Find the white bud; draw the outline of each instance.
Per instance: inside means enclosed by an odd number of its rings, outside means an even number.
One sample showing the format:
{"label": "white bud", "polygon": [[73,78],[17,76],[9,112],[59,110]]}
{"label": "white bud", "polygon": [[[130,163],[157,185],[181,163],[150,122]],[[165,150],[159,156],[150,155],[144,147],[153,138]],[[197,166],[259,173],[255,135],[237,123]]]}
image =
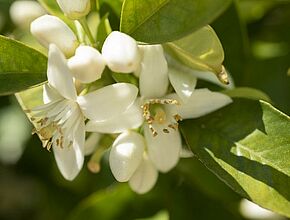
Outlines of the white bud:
{"label": "white bud", "polygon": [[62,20],[57,17],[49,15],[45,15],[38,18],[31,23],[31,27],[30,28],[31,32],[36,39],[45,47],[48,48],[50,43],[51,44],[55,44],[66,56],[66,57],[70,57],[74,54],[75,50],[79,44],[77,39],[73,32]]}
{"label": "white bud", "polygon": [[46,14],[46,12],[41,6],[38,2],[34,1],[17,1],[13,2],[10,8],[10,16],[14,24],[18,26],[18,27],[25,28],[23,29],[29,28],[30,23],[35,19],[45,14]]}
{"label": "white bud", "polygon": [[114,142],[110,154],[109,161],[111,170],[113,174],[117,181],[121,182],[125,182],[129,180],[140,164],[142,160],[142,156],[145,148],[145,141],[142,135],[135,132],[129,131],[131,132],[126,132],[121,134]]}
{"label": "white bud", "polygon": [[137,43],[133,38],[123,33],[117,31],[113,31],[107,38],[104,43],[102,50],[102,54],[108,66],[112,71],[122,73],[128,73],[136,71],[140,64],[141,58]]}
{"label": "white bud", "polygon": [[85,16],[90,12],[91,8],[90,0],[57,0],[57,2],[60,7],[64,13],[67,17],[73,20],[77,20],[80,19]]}
{"label": "white bud", "polygon": [[97,80],[101,78],[103,72],[105,67],[105,62],[102,56],[99,51],[89,46],[79,46],[76,50],[75,55],[68,60],[68,65],[74,77],[83,83],[90,83]]}
{"label": "white bud", "polygon": [[154,186],[157,180],[158,176],[158,172],[157,170],[152,163],[148,158],[148,157],[145,153],[143,156],[143,160],[138,168],[130,179],[129,181],[129,185],[133,191],[137,193],[142,194],[146,193],[151,190]]}

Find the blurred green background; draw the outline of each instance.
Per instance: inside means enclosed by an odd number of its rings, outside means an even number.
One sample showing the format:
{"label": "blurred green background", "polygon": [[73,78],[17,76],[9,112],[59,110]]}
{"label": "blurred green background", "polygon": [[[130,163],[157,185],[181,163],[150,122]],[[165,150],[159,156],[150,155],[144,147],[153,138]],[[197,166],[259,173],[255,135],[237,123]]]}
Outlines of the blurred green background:
{"label": "blurred green background", "polygon": [[[153,219],[157,220],[176,219],[196,219],[201,220],[222,219],[244,219],[239,212],[239,203],[241,198],[212,174],[196,159],[183,159],[175,169],[168,174],[161,175],[155,188],[148,194],[141,196],[134,193],[124,184],[120,184],[115,181],[108,167],[107,156],[103,157],[101,173],[97,174],[91,174],[85,166],[80,175],[72,182],[64,181],[57,168],[52,154],[41,147],[41,143],[35,135],[31,136],[31,126],[20,109],[15,98],[11,97],[0,97],[0,220],[27,219],[31,220],[38,219],[44,220],[53,219],[102,219]],[[233,77],[237,86],[253,87],[261,90],[268,94],[273,102],[273,106],[290,115],[290,1],[268,0],[241,0],[232,4],[230,8],[212,24],[224,46],[226,56],[225,65]],[[15,27],[9,17],[9,10],[12,0],[0,0],[0,33],[6,35],[15,34]],[[114,30],[118,27],[118,13],[109,0],[105,0],[102,5],[101,12],[110,11],[110,17]]]}

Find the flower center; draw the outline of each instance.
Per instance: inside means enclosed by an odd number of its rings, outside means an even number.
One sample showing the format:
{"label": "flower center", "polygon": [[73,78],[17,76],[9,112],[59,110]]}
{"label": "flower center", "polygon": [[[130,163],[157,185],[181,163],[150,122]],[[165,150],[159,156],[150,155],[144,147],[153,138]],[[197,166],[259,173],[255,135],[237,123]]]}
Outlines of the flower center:
{"label": "flower center", "polygon": [[[153,123],[156,123],[164,125],[168,121],[166,113],[162,105],[179,105],[178,101],[174,99],[150,99],[146,101],[145,101],[143,105],[141,107],[143,112],[143,116],[145,120],[148,124],[149,128],[152,133],[152,134],[155,138],[158,134],[156,130],[153,125]],[[174,122],[167,125],[163,130],[164,133],[169,133],[170,131],[169,129],[177,130],[178,128],[178,122],[182,120],[181,116],[177,114],[172,116]]]}

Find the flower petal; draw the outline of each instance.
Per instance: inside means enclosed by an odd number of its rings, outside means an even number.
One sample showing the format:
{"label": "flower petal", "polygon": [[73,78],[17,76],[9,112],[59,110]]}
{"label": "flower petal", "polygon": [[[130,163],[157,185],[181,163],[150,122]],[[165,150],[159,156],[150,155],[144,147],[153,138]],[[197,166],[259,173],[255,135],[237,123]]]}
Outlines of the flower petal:
{"label": "flower petal", "polygon": [[129,129],[135,129],[141,126],[143,122],[142,112],[139,104],[135,102],[133,105],[132,105],[125,111],[119,115],[113,118],[109,119],[105,121],[89,121],[86,125],[86,130],[90,132],[111,133],[120,133],[125,131]]}
{"label": "flower petal", "polygon": [[151,190],[154,186],[157,180],[158,176],[158,172],[146,154],[143,154],[143,159],[141,163],[138,168],[130,179],[129,181],[129,185],[133,191],[137,193],[142,194],[146,193]]}
{"label": "flower petal", "polygon": [[180,98],[183,102],[187,102],[188,100],[191,96],[195,88],[197,82],[197,78],[185,72],[179,71],[174,68],[170,68],[169,71],[169,77],[170,81],[176,92]]}
{"label": "flower petal", "polygon": [[66,60],[64,56],[60,50],[58,49],[56,45],[52,44],[49,47],[47,76],[49,84],[61,94],[64,98],[69,99],[76,100],[77,95],[72,76],[67,65]]}
{"label": "flower petal", "polygon": [[139,47],[143,53],[143,59],[141,63],[139,83],[140,87],[140,93],[142,97],[149,98],[155,98],[164,96],[166,94],[169,82],[168,75],[168,69],[167,62],[164,55],[162,45],[146,45],[144,46],[139,46]]}
{"label": "flower petal", "polygon": [[43,87],[43,100],[44,104],[58,100],[63,99],[63,98],[55,89],[51,87],[47,84],[44,84]]}
{"label": "flower petal", "polygon": [[85,116],[89,119],[95,121],[102,121],[110,119],[115,117],[121,114],[133,104],[137,96],[138,92],[137,87],[131,84],[127,83],[118,83],[111,85],[107,86],[93,92],[87,94],[83,96],[79,96],[77,100]]}
{"label": "flower petal", "polygon": [[125,182],[129,180],[140,164],[142,160],[142,156],[145,148],[145,141],[142,135],[138,133],[130,131],[131,132],[125,132],[118,136],[118,137],[113,144],[112,148],[110,152],[109,161],[111,170],[113,174],[117,181],[121,182]]}
{"label": "flower petal", "polygon": [[149,157],[157,169],[162,172],[167,172],[177,165],[182,145],[181,139],[179,131],[172,130],[168,133],[163,132],[164,125],[154,124],[153,125],[156,130],[158,134],[154,137],[151,132],[147,124],[144,127],[144,133],[147,144]]}
{"label": "flower petal", "polygon": [[93,133],[86,139],[84,147],[85,153],[86,156],[92,154],[98,147],[99,142],[102,136],[100,133]]}
{"label": "flower petal", "polygon": [[77,176],[81,169],[83,165],[84,159],[84,150],[85,134],[84,123],[82,119],[82,117],[80,117],[79,126],[76,131],[75,134],[75,138],[71,147],[60,148],[59,146],[53,146],[53,150],[56,162],[61,173],[64,177],[66,179],[71,181],[72,180]]}
{"label": "flower petal", "polygon": [[[206,89],[196,89],[188,101],[189,102],[183,103],[181,101],[181,105],[176,106],[172,105],[170,106],[166,106],[167,110],[169,111],[171,115],[178,114],[184,119],[195,118],[205,115],[225,106],[232,102],[232,99],[226,95],[223,94],[218,92],[211,92],[210,90]],[[177,95],[176,94],[172,94],[167,97],[169,97],[174,99],[178,99]]]}

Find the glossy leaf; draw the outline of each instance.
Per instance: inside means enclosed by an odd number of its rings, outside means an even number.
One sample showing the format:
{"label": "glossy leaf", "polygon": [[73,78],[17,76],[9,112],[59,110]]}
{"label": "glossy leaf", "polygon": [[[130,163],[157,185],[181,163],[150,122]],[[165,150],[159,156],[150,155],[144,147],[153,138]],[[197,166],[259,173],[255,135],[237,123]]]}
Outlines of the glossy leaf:
{"label": "glossy leaf", "polygon": [[179,40],[167,44],[167,50],[173,57],[177,59],[184,64],[196,70],[211,72],[218,74],[222,72],[223,68],[222,64],[224,60],[224,53],[223,48],[214,30],[210,26],[206,26]]}
{"label": "glossy leaf", "polygon": [[10,94],[27,89],[38,84],[43,83],[46,79],[47,58],[39,52],[21,43],[11,39],[1,36],[0,37],[0,95],[6,95]]}
{"label": "glossy leaf", "polygon": [[248,198],[263,207],[290,217],[290,192],[289,188],[290,182],[290,121],[289,117],[280,112],[267,103],[240,99],[236,99],[234,103],[222,109],[204,117],[194,120],[185,121],[181,126],[181,130],[187,143],[200,160],[213,172],[233,189],[244,197]]}
{"label": "glossy leaf", "polygon": [[150,43],[162,43],[176,40],[185,36],[211,22],[221,14],[228,6],[231,0],[181,0],[149,0],[145,1],[141,0],[125,0],[122,7],[120,30],[132,36],[139,41]]}

